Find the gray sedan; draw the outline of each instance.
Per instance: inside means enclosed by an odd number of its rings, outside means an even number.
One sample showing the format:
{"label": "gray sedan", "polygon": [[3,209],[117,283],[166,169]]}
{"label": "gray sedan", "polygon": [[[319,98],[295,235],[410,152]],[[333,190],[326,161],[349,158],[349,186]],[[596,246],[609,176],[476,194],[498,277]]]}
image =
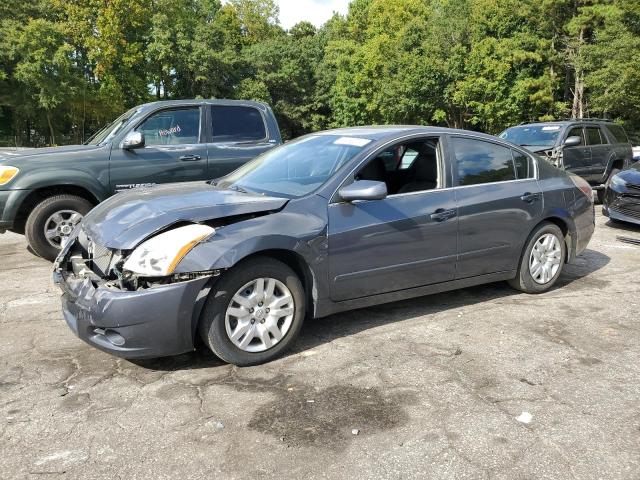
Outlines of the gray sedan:
{"label": "gray sedan", "polygon": [[63,291],[63,312],[68,325],[83,340],[100,349],[125,358],[157,357],[192,351],[197,334],[218,357],[237,365],[257,364],[277,357],[294,342],[306,317],[323,317],[337,312],[505,279],[515,288],[534,295],[552,288],[564,266],[585,249],[595,228],[591,187],[582,179],[562,171],[524,149],[492,136],[458,130],[408,126],[347,128],[310,134],[266,153],[227,176],[211,182],[175,184],[141,189],[116,195],[89,212],[63,249],[54,266],[54,279]]}

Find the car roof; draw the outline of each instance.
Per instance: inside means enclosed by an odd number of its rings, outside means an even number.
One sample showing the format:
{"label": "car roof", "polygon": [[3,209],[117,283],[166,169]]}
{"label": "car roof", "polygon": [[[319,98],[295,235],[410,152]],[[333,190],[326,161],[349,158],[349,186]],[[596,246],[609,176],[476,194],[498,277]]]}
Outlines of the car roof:
{"label": "car roof", "polygon": [[559,126],[559,127],[577,124],[606,125],[610,125],[614,123],[610,120],[602,119],[571,119],[567,120],[561,120],[555,121],[541,122],[523,123],[518,125],[514,125],[508,128],[524,127],[537,126]]}
{"label": "car roof", "polygon": [[409,135],[459,134],[466,134],[495,141],[503,141],[494,136],[478,132],[466,130],[431,126],[407,125],[373,125],[371,126],[363,126],[339,128],[317,132],[309,135],[330,135],[350,137],[359,137],[377,141]]}
{"label": "car roof", "polygon": [[183,100],[165,100],[150,102],[140,105],[140,108],[145,110],[158,108],[159,107],[183,106],[190,105],[223,105],[248,106],[266,108],[267,106],[265,103],[256,101],[223,99],[185,99]]}

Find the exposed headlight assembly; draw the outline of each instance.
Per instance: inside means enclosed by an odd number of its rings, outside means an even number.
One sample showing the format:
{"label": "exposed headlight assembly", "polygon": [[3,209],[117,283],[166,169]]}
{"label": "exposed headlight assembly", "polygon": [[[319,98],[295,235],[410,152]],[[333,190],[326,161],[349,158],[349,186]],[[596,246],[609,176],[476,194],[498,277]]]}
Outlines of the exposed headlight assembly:
{"label": "exposed headlight assembly", "polygon": [[166,276],[172,274],[178,264],[190,250],[202,241],[215,233],[215,229],[205,225],[194,224],[173,229],[157,235],[139,245],[131,254],[124,264],[122,269],[147,277],[153,277]]}
{"label": "exposed headlight assembly", "polygon": [[6,185],[8,183],[18,174],[19,170],[17,167],[9,166],[0,166],[0,186]]}

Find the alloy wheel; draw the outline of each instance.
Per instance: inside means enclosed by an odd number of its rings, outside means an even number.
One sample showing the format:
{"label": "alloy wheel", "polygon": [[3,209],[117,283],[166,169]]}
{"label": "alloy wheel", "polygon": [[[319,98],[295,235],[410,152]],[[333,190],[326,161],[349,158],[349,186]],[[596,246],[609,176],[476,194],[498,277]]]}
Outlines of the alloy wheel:
{"label": "alloy wheel", "polygon": [[49,244],[58,249],[62,248],[64,245],[64,240],[70,236],[76,226],[82,219],[83,215],[73,210],[61,210],[54,213],[48,218],[44,224],[44,236]]}
{"label": "alloy wheel", "polygon": [[258,278],[246,284],[235,293],[228,306],[225,315],[225,328],[228,336],[235,346],[244,351],[253,353],[266,351],[280,342],[290,329],[294,317],[295,307],[293,296],[288,287],[283,283],[273,278]]}
{"label": "alloy wheel", "polygon": [[549,283],[555,276],[560,268],[562,260],[562,251],[560,241],[557,236],[551,233],[544,233],[535,243],[532,250],[529,261],[529,272],[536,283],[541,284]]}

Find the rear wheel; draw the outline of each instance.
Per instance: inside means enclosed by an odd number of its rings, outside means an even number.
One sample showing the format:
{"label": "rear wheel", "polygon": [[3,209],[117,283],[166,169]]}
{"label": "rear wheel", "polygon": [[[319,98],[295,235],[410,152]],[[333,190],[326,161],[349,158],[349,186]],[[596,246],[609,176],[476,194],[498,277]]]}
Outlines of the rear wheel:
{"label": "rear wheel", "polygon": [[247,366],[263,363],[273,359],[289,348],[299,333],[305,314],[305,297],[303,287],[297,275],[286,265],[279,261],[265,257],[259,257],[242,262],[225,274],[214,288],[207,301],[199,326],[200,334],[205,344],[219,357],[226,362],[240,366]]}
{"label": "rear wheel", "polygon": [[25,235],[32,250],[39,256],[51,261],[55,260],[65,240],[71,233],[75,227],[92,208],[92,204],[84,198],[72,195],[63,194],[50,197],[43,200],[29,214],[25,227]]}
{"label": "rear wheel", "polygon": [[542,293],[552,287],[559,277],[565,262],[566,254],[566,246],[562,232],[558,226],[549,222],[545,222],[536,228],[529,238],[525,246],[518,269],[516,277],[508,282],[512,287],[526,293]]}
{"label": "rear wheel", "polygon": [[603,205],[605,198],[606,190],[609,186],[613,177],[618,173],[621,171],[617,168],[613,168],[610,173],[605,183],[605,187],[599,190],[597,190],[597,194],[598,202]]}

